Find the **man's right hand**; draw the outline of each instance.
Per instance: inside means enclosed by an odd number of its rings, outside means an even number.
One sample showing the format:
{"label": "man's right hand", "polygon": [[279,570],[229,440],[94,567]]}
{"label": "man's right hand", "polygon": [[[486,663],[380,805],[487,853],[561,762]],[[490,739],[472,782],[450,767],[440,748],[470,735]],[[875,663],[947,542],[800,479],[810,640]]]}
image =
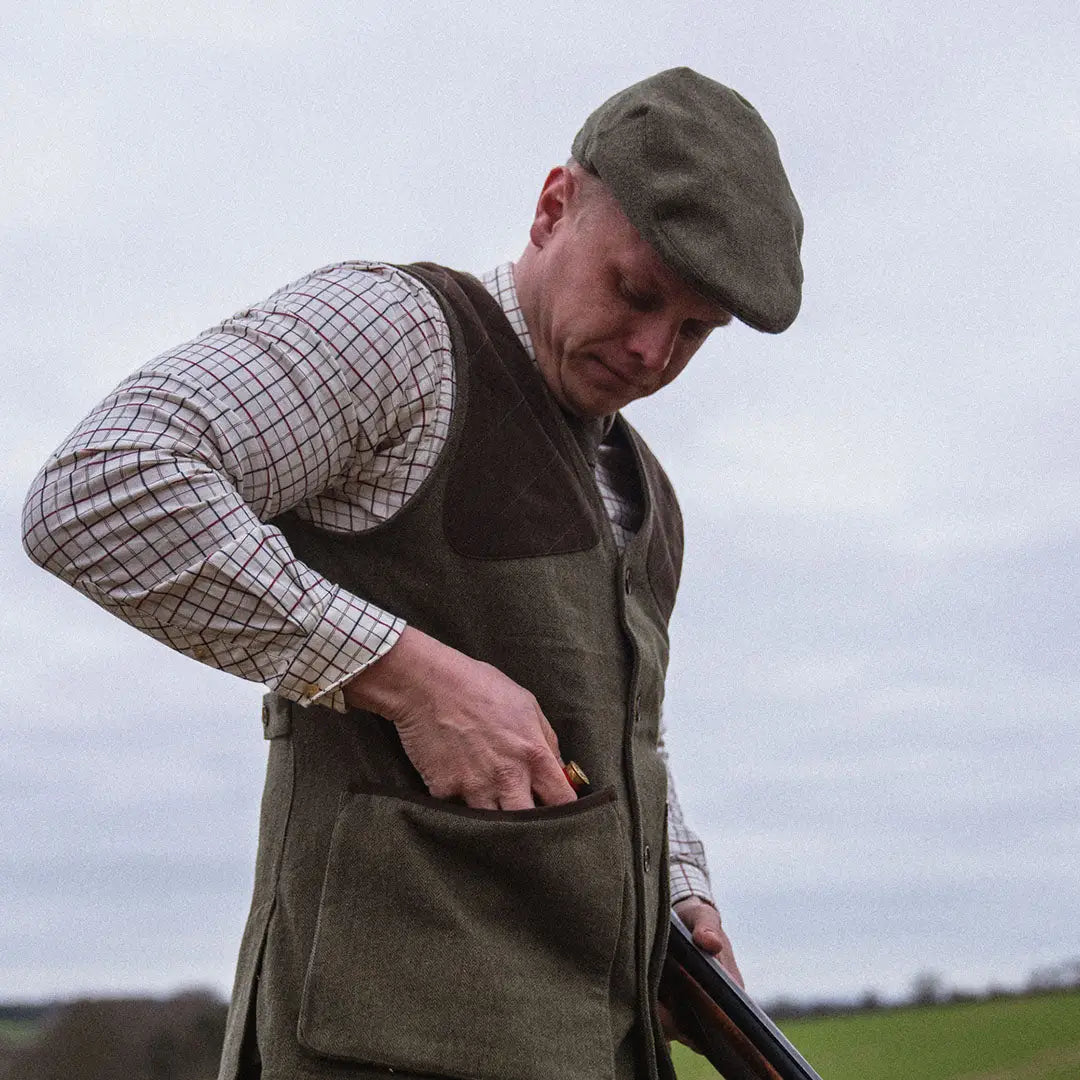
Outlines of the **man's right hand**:
{"label": "man's right hand", "polygon": [[577,796],[562,772],[557,739],[533,695],[491,665],[473,659],[414,628],[407,626],[393,648],[343,687],[346,704],[383,715],[396,725],[404,750],[434,797],[461,798],[471,807],[511,810],[572,802]]}

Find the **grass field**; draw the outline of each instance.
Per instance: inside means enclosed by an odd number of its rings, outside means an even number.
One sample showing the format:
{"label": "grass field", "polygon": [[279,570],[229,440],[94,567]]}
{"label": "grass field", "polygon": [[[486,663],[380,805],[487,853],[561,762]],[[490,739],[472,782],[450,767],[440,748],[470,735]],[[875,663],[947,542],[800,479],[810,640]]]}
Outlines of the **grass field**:
{"label": "grass field", "polygon": [[[970,1003],[887,1010],[833,1017],[783,1022],[784,1033],[825,1080],[1078,1080],[1080,1076],[1080,991],[1071,991]],[[705,1060],[677,1046],[676,1063],[680,1080],[715,1080],[717,1074]]]}
{"label": "grass field", "polygon": [[[783,1030],[825,1080],[1080,1080],[1080,990],[1021,997],[1008,997],[974,1003],[904,1008],[783,1022]],[[0,1058],[35,1036],[38,1026],[28,1020],[0,1020]],[[681,1047],[674,1048],[679,1080],[716,1080],[717,1074],[706,1061]]]}
{"label": "grass field", "polygon": [[33,1039],[37,1032],[37,1025],[29,1021],[0,1019],[0,1044],[6,1044],[10,1046],[20,1045]]}

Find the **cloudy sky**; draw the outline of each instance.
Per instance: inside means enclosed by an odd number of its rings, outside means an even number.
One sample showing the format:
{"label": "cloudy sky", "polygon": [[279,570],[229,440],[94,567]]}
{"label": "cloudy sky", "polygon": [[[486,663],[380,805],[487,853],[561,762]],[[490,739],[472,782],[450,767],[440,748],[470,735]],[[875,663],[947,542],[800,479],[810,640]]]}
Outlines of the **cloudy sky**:
{"label": "cloudy sky", "polygon": [[664,67],[686,63],[744,92],[773,125],[806,219],[804,314],[781,338],[734,327],[717,334],[678,382],[630,412],[670,471],[684,503],[689,542],[666,711],[683,804],[708,844],[719,898],[751,988],[761,997],[903,992],[917,973],[935,971],[957,986],[1022,982],[1031,968],[1080,956],[1080,616],[1080,374],[1080,79],[1080,20],[1074,0],[827,3],[552,0],[536,10],[489,2],[47,3],[11,7],[0,35],[0,298],[5,351],[0,485],[3,748],[0,765],[0,999],[228,985],[248,901],[263,762],[257,688],[167,652],[34,567],[20,551],[18,517],[27,485],[44,459],[97,399],[142,362],[314,267],[343,258],[432,259],[475,271],[519,254],[539,184],[589,110],[614,90]]}

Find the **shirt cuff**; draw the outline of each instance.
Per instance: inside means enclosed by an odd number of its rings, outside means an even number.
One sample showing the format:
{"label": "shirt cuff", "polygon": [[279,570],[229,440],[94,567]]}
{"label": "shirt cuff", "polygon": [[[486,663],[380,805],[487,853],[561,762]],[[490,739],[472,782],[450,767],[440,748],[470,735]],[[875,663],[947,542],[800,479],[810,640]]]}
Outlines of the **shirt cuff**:
{"label": "shirt cuff", "polygon": [[706,874],[698,867],[692,863],[672,859],[669,864],[670,882],[670,901],[672,905],[678,902],[695,896],[716,907],[712,894],[710,882]]}
{"label": "shirt cuff", "polygon": [[274,691],[304,706],[316,704],[341,712],[347,711],[342,687],[391,649],[407,625],[406,621],[358,598],[345,590],[335,587],[317,625],[278,684],[273,687]]}

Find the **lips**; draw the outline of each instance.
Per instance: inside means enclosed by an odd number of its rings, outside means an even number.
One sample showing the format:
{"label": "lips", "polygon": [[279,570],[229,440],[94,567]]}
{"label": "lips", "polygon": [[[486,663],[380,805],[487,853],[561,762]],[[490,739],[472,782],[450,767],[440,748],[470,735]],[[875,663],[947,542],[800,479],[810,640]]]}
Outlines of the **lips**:
{"label": "lips", "polygon": [[636,382],[608,363],[601,357],[595,354],[590,354],[589,358],[598,366],[613,380],[617,383],[632,391],[641,391],[643,388]]}

